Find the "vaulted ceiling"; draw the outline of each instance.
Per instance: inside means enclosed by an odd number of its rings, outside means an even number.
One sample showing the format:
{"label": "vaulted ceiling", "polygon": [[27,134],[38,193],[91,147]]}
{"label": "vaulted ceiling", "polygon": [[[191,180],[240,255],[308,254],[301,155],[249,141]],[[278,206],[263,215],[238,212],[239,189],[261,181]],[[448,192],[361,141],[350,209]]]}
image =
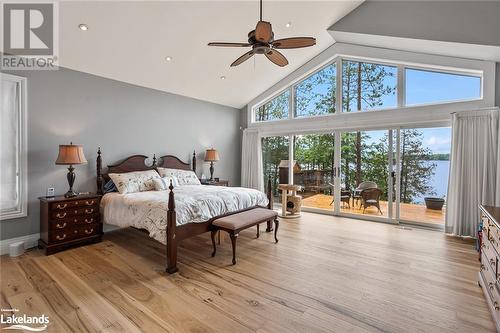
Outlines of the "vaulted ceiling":
{"label": "vaulted ceiling", "polygon": [[[59,9],[60,25],[60,65],[69,68],[133,84],[239,108],[335,42],[326,29],[358,6],[363,1],[264,1],[263,19],[272,22],[276,39],[291,36],[312,36],[317,38],[317,45],[309,48],[282,51],[289,60],[289,65],[283,68],[273,65],[261,54],[237,67],[229,68],[230,63],[249,49],[243,48],[216,48],[207,46],[208,41],[223,41],[246,42],[247,33],[256,27],[259,12],[258,1],[210,1],[118,2],[70,1],[60,3]],[[80,30],[78,26],[83,23],[89,26],[87,31]],[[165,57],[172,57],[170,62]]]}

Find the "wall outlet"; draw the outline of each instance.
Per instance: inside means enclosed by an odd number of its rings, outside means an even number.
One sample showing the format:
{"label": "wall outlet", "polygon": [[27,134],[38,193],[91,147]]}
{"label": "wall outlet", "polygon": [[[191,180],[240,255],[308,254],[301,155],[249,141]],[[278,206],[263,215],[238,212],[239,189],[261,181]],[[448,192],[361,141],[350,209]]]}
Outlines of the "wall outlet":
{"label": "wall outlet", "polygon": [[47,197],[54,197],[55,195],[55,188],[51,187],[47,188],[46,198]]}

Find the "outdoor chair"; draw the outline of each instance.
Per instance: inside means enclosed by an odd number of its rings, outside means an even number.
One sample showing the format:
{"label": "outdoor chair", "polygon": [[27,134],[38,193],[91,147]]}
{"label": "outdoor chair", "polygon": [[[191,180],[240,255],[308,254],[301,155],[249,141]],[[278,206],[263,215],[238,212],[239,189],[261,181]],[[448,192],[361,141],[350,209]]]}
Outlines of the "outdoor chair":
{"label": "outdoor chair", "polygon": [[[351,207],[350,204],[351,195],[350,191],[346,190],[341,190],[341,196],[340,194],[341,202],[342,204],[347,203],[347,204],[349,208]],[[332,192],[333,194],[334,190],[334,184],[333,184],[329,182],[328,184],[331,186]],[[330,205],[333,205],[335,199],[333,197],[331,202]]]}
{"label": "outdoor chair", "polygon": [[361,199],[361,192],[366,189],[374,188],[378,188],[378,186],[375,182],[371,181],[362,181],[358,186],[353,192],[353,205],[355,205],[355,201],[357,204]]}
{"label": "outdoor chair", "polygon": [[365,209],[371,206],[377,207],[381,215],[383,215],[383,214],[380,208],[380,203],[379,201],[382,194],[381,190],[377,188],[369,188],[361,191],[360,195],[361,197],[361,204],[363,207],[363,214],[365,211]]}

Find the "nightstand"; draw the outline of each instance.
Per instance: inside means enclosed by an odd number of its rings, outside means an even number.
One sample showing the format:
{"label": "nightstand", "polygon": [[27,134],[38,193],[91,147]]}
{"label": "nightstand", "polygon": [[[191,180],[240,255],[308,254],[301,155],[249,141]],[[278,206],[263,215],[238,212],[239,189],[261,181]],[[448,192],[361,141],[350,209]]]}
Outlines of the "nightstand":
{"label": "nightstand", "polygon": [[77,245],[100,242],[102,234],[102,224],[100,220],[99,206],[101,195],[93,194],[85,194],[70,198],[66,198],[63,196],[57,196],[52,198],[40,197],[40,239],[38,243],[38,248],[44,248],[47,256],[73,246]]}
{"label": "nightstand", "polygon": [[228,187],[229,185],[229,181],[227,180],[212,181],[206,180],[204,180],[200,182],[202,183],[202,185],[222,186],[224,186]]}

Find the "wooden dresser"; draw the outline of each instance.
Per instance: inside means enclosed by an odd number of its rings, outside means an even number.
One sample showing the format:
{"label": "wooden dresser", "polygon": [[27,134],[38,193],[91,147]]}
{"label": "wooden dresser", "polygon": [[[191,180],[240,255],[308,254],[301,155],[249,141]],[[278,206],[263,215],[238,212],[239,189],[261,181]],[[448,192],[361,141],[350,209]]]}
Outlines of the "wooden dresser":
{"label": "wooden dresser", "polygon": [[480,254],[480,259],[481,263],[479,275],[479,284],[482,288],[484,293],[494,321],[496,326],[497,332],[500,332],[500,269],[499,265],[500,255],[500,207],[486,206],[480,205],[481,215],[483,225],[481,233]]}
{"label": "wooden dresser", "polygon": [[39,248],[45,248],[47,255],[60,251],[72,246],[82,244],[97,242],[101,241],[102,231],[102,225],[100,218],[99,207],[101,196],[96,194],[89,194],[87,195],[81,195],[71,198],[66,198],[63,196],[48,198],[43,197],[39,198],[40,202],[40,239],[38,243]]}

